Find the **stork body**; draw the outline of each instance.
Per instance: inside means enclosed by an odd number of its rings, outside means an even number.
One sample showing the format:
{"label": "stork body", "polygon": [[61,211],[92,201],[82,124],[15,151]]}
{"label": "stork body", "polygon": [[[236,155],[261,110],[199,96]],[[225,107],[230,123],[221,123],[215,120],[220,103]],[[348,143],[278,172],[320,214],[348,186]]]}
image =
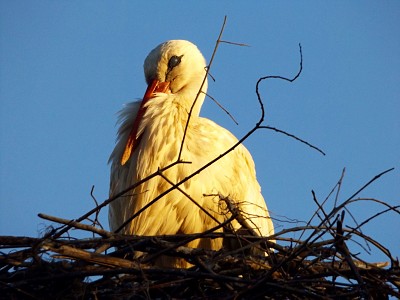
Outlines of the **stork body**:
{"label": "stork body", "polygon": [[[203,93],[197,94],[206,75],[204,58],[195,45],[187,41],[173,40],[159,45],[146,58],[144,66],[146,80],[149,87],[142,101],[127,104],[120,114],[120,125],[116,147],[110,156],[111,170],[110,197],[122,191],[140,180],[177,161],[181,149],[181,160],[189,163],[179,163],[163,172],[163,176],[155,176],[110,204],[109,221],[111,230],[115,231],[134,214],[158,196],[223,153],[238,141],[230,132],[208,119],[198,117],[207,87],[207,81],[202,88]],[[158,200],[142,212],[121,230],[121,233],[132,235],[162,235],[199,233],[214,227],[228,218],[230,214],[221,198],[228,197],[240,211],[247,228],[252,230],[256,235],[265,236],[273,234],[273,226],[256,177],[254,163],[250,154],[242,144],[231,152]],[[188,243],[189,247],[219,250],[222,246],[222,239],[198,239]],[[161,266],[174,267],[188,267],[184,260],[172,260],[164,257],[155,262]],[[238,230],[243,226],[234,220],[230,225],[233,230]],[[195,100],[194,107],[188,124],[189,114]],[[186,134],[185,127],[188,122]]]}

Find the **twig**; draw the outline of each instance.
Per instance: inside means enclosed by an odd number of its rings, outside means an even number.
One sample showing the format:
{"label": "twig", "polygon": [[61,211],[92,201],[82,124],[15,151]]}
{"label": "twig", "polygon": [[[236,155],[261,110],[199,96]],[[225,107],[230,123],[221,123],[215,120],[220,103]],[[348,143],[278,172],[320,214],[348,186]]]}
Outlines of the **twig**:
{"label": "twig", "polygon": [[261,116],[257,124],[257,127],[261,125],[261,124],[264,120],[265,112],[263,103],[259,90],[259,86],[261,82],[267,79],[278,79],[293,82],[299,77],[302,71],[303,65],[303,60],[302,49],[301,44],[299,44],[300,58],[300,66],[299,70],[295,76],[294,77],[290,79],[285,77],[273,75],[265,76],[258,79],[256,85],[256,92],[258,100],[260,105],[261,111]]}
{"label": "twig", "polygon": [[63,256],[72,258],[86,261],[110,267],[127,268],[138,268],[138,264],[128,260],[118,258],[100,254],[96,253],[92,253],[65,245],[60,245],[56,243],[50,242],[44,242],[42,246],[44,250],[50,250]]}
{"label": "twig", "polygon": [[240,43],[223,40],[220,40],[220,43],[222,43],[234,45],[239,46],[250,47],[250,45],[244,43]]}
{"label": "twig", "polygon": [[222,35],[224,31],[227,19],[225,15],[224,19],[218,38],[208,65],[206,69],[206,73],[201,84],[199,89],[188,114],[188,118],[186,122],[183,137],[181,142],[181,146],[179,152],[177,160],[181,160],[181,157],[185,140],[188,128],[192,114],[193,110],[199,96],[202,92],[202,89],[207,79],[207,76],[211,67],[218,48]]}
{"label": "twig", "polygon": [[345,202],[352,199],[356,196],[368,186],[373,182],[378,179],[385,174],[394,170],[394,168],[390,168],[382,172],[375,176],[362,187],[346,200]]}
{"label": "twig", "polygon": [[224,111],[233,121],[237,126],[238,124],[238,123],[235,119],[230,113],[230,112],[223,107],[215,98],[210,95],[206,93],[204,93],[205,95],[211,99],[212,99],[212,101]]}
{"label": "twig", "polygon": [[72,227],[92,232],[104,237],[111,237],[112,233],[100,228],[97,228],[93,226],[84,224],[71,220],[61,218],[48,215],[47,214],[39,213],[38,216],[43,219],[62,224],[68,225]]}
{"label": "twig", "polygon": [[279,133],[281,133],[294,139],[316,150],[322,154],[322,155],[326,155],[326,153],[319,148],[300,138],[294,135],[287,132],[274,127],[268,126],[259,126],[259,128],[269,129]]}

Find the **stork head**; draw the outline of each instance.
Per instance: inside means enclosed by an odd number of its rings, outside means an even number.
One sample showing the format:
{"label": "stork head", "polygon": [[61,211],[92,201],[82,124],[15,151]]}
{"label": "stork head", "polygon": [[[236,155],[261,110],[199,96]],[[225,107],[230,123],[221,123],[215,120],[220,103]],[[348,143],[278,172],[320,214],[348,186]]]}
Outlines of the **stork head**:
{"label": "stork head", "polygon": [[[192,111],[193,115],[198,115],[205,97],[205,93],[200,93],[196,99],[198,93],[206,75],[206,62],[203,56],[196,46],[189,41],[181,40],[170,40],[159,45],[151,51],[145,60],[144,65],[144,72],[147,84],[150,86],[156,81],[155,90],[149,92],[164,92],[172,94],[178,98],[179,104],[184,106],[188,112],[196,100],[196,103]],[[207,87],[207,81],[206,80],[201,90],[206,93]]]}
{"label": "stork head", "polygon": [[[185,113],[189,113],[192,108],[192,116],[198,116],[205,97],[205,93],[207,89],[206,70],[206,63],[204,58],[196,46],[188,41],[182,40],[172,40],[161,44],[151,51],[145,60],[144,65],[144,71],[146,80],[148,87],[146,91],[137,114],[126,144],[121,160],[121,165],[124,165],[128,160],[140,141],[138,134],[141,121],[146,109],[146,103],[155,96],[154,93],[164,93],[166,97],[170,97],[175,103],[184,108]],[[161,100],[167,100],[163,97],[160,97]],[[203,93],[199,93],[200,88]]]}

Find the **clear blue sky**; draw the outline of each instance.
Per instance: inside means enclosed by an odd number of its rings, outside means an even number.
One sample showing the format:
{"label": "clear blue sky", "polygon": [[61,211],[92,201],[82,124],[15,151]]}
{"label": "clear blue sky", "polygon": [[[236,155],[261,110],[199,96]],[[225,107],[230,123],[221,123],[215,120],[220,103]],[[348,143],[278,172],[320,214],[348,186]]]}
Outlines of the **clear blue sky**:
{"label": "clear blue sky", "polygon": [[[261,88],[266,107],[266,124],[291,132],[323,149],[328,155],[323,156],[300,143],[271,131],[259,131],[245,143],[253,155],[264,196],[273,215],[307,221],[316,208],[311,195],[312,188],[322,201],[338,180],[344,167],[346,172],[339,200],[343,201],[379,172],[392,167],[397,168],[367,188],[360,196],[376,198],[394,205],[400,205],[400,1],[323,1],[289,2],[253,1],[242,5],[227,1],[184,2],[180,1],[2,1],[0,8],[0,235],[38,236],[48,223],[38,218],[37,213],[41,212],[65,218],[76,218],[94,206],[89,190],[95,185],[94,193],[99,202],[107,198],[109,179],[108,157],[114,146],[116,113],[126,103],[142,96],[145,89],[142,67],[144,58],[153,47],[168,39],[186,39],[195,42],[209,60],[225,14],[229,19],[222,39],[249,44],[251,48],[221,44],[211,71],[217,82],[210,84],[209,93],[228,109],[240,123],[237,127],[211,100],[205,103],[202,114],[227,128],[240,137],[254,125],[260,114],[255,92],[255,82],[260,76],[271,75],[293,76],[297,71],[299,62],[298,42],[303,45],[304,69],[300,78],[293,84],[277,81],[264,82]],[[398,215],[391,213],[380,217],[364,227],[364,232],[398,252],[400,240]],[[357,220],[361,221],[384,208],[366,202],[349,207]],[[294,225],[276,221],[277,230]],[[107,228],[107,211],[102,211],[101,220]],[[354,226],[348,215],[344,224]],[[326,207],[333,207],[332,198]]]}

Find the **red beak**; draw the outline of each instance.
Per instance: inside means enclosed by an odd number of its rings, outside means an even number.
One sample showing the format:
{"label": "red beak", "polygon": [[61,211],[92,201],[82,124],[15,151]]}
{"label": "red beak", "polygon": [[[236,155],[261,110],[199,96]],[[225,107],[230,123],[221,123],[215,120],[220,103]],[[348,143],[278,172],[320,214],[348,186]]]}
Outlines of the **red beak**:
{"label": "red beak", "polygon": [[170,93],[169,86],[170,82],[161,82],[157,80],[153,80],[148,86],[141,103],[136,117],[132,128],[127,141],[124,152],[121,158],[121,165],[125,165],[140,142],[141,136],[138,137],[137,134],[140,123],[146,110],[145,105],[149,99],[153,98],[154,93]]}

